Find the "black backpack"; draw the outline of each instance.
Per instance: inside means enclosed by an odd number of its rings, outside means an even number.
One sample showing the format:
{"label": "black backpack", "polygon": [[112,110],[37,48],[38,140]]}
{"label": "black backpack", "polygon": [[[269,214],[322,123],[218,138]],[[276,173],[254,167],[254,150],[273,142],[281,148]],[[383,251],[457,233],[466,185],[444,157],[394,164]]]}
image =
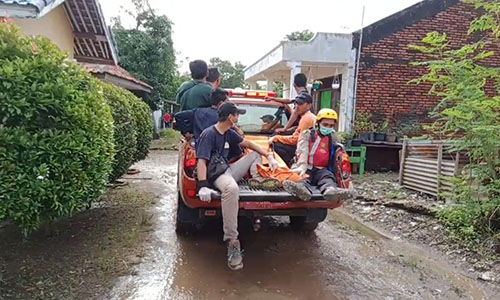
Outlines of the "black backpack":
{"label": "black backpack", "polygon": [[187,111],[182,111],[175,114],[174,117],[175,122],[173,124],[173,129],[182,132],[180,133],[184,135],[186,132],[193,133],[193,127],[194,111],[192,110],[185,110]]}

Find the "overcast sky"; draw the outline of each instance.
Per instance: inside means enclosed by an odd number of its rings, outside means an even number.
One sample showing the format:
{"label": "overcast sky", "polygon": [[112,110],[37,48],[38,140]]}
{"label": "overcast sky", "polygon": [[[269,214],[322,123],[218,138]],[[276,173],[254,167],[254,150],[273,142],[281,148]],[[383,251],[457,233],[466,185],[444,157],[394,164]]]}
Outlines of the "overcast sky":
{"label": "overcast sky", "polygon": [[[187,56],[189,60],[198,59],[207,60],[212,57],[217,57],[234,62],[239,61],[248,66],[261,57],[277,45],[287,33],[308,29],[314,32],[351,32],[361,27],[362,6],[366,4],[365,25],[372,23],[416,3],[421,0],[319,0],[315,1],[281,0],[254,0],[248,1],[234,0],[204,1],[196,0],[185,1],[171,0],[150,0],[151,5],[161,14],[167,15],[174,22],[173,33],[174,48],[178,52],[177,59],[181,65]],[[100,2],[108,23],[111,17],[124,14],[120,7],[131,8],[131,0],[101,0]],[[180,71],[187,71],[187,64],[183,63]]]}

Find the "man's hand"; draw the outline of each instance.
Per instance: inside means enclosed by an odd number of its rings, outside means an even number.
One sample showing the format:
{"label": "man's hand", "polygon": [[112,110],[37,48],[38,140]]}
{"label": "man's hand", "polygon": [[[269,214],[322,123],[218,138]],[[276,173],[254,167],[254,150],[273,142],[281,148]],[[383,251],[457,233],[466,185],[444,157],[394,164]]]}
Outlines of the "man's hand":
{"label": "man's hand", "polygon": [[198,194],[201,201],[206,202],[211,202],[212,194],[212,193],[216,193],[216,191],[211,189],[207,187],[203,187],[199,190]]}
{"label": "man's hand", "polygon": [[242,137],[244,137],[244,133],[239,126],[234,125],[233,128],[233,130],[237,133]]}
{"label": "man's hand", "polygon": [[291,172],[299,174],[301,176],[305,175],[307,171],[307,167],[304,165],[301,166],[290,170]]}
{"label": "man's hand", "polygon": [[277,169],[279,166],[278,161],[274,158],[273,154],[269,154],[267,157],[267,158],[269,165],[273,171]]}
{"label": "man's hand", "polygon": [[264,100],[267,101],[272,101],[276,99],[275,97],[271,97],[268,96],[264,97]]}
{"label": "man's hand", "polygon": [[285,132],[285,128],[277,128],[275,131],[275,133],[281,133]]}

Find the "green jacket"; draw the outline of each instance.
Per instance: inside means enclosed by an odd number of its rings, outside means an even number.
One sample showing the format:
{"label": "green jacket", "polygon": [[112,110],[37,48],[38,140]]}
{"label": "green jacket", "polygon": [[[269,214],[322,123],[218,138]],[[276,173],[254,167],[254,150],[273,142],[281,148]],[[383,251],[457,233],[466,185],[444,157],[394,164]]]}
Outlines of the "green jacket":
{"label": "green jacket", "polygon": [[210,107],[210,95],[212,90],[212,86],[208,83],[203,82],[196,80],[191,80],[183,83],[180,87],[177,93],[176,100],[177,103],[180,104],[180,111],[191,110],[195,108],[202,107]]}

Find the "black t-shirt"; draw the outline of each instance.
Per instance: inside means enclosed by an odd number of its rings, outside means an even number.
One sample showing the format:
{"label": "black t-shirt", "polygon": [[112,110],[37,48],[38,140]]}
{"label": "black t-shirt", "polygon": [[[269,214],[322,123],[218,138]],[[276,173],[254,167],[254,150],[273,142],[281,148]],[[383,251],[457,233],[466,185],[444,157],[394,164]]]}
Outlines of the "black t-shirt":
{"label": "black t-shirt", "polygon": [[237,147],[243,140],[243,138],[231,129],[225,132],[223,135],[218,132],[214,124],[204,130],[201,134],[197,142],[196,149],[196,155],[198,159],[204,159],[209,161],[213,153],[219,153],[228,162],[229,152],[230,148]]}

